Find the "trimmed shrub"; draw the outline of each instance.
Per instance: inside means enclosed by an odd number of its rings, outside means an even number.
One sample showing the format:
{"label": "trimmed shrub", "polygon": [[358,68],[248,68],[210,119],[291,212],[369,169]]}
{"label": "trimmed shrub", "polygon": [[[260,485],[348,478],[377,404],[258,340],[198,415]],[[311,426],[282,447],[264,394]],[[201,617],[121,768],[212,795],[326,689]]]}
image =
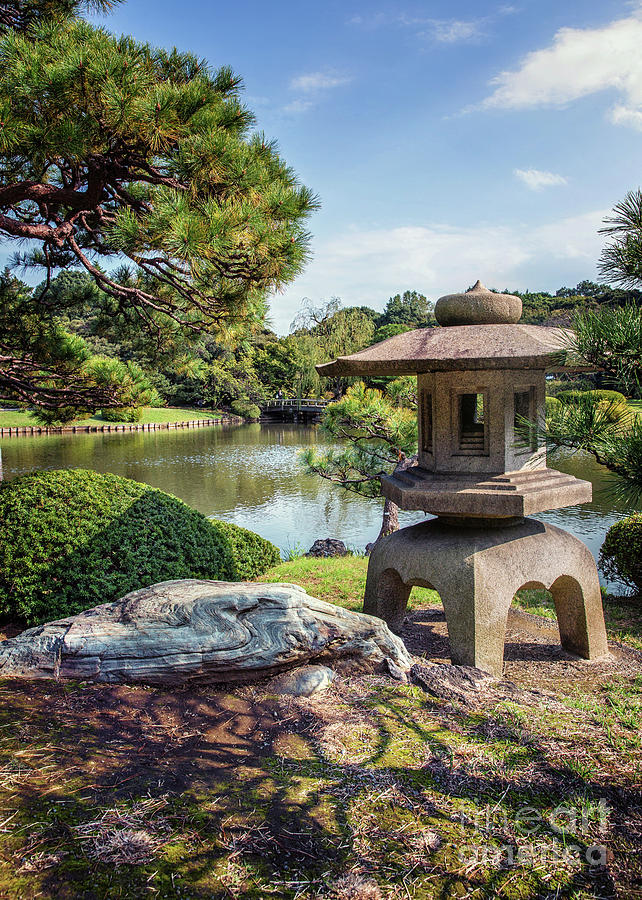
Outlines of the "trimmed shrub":
{"label": "trimmed shrub", "polygon": [[254,420],[259,419],[261,412],[259,407],[250,401],[246,400],[236,400],[232,402],[230,407],[232,414],[244,418]]}
{"label": "trimmed shrub", "polygon": [[642,594],[642,514],[638,513],[614,523],[608,531],[600,552],[599,561],[600,568],[606,577],[612,580],[616,580],[636,589],[638,593]]}
{"label": "trimmed shrub", "polygon": [[101,411],[101,415],[104,420],[109,422],[124,423],[135,423],[141,420],[143,412],[142,407],[116,407],[105,409]]}
{"label": "trimmed shrub", "polygon": [[547,417],[553,414],[554,412],[562,407],[562,403],[557,397],[551,396],[545,396],[545,414]]}
{"label": "trimmed shrub", "polygon": [[612,423],[616,423],[624,428],[628,429],[632,423],[636,415],[623,397],[621,400],[601,400],[598,404],[599,409],[603,412],[607,420]]}
{"label": "trimmed shrub", "polygon": [[115,600],[133,590],[171,579],[198,578],[234,581],[250,579],[281,561],[278,549],[259,535],[228,523],[211,520],[173,496],[143,484],[114,475],[77,469],[35,472],[0,484],[0,616],[19,618],[31,624],[72,615],[84,609]]}
{"label": "trimmed shrub", "polygon": [[563,391],[559,391],[556,396],[559,401],[565,404],[572,403],[576,401],[580,398],[587,396],[588,392],[587,391],[571,390],[567,390]]}
{"label": "trimmed shrub", "polygon": [[626,396],[617,391],[601,389],[592,389],[583,391],[579,390],[573,390],[561,391],[557,393],[557,399],[564,403],[568,403],[575,402],[578,398],[589,397],[599,401],[619,401],[626,402]]}
{"label": "trimmed shrub", "polygon": [[620,392],[614,390],[600,389],[595,389],[588,392],[589,395],[600,401],[617,401],[626,403],[627,399],[625,395]]}

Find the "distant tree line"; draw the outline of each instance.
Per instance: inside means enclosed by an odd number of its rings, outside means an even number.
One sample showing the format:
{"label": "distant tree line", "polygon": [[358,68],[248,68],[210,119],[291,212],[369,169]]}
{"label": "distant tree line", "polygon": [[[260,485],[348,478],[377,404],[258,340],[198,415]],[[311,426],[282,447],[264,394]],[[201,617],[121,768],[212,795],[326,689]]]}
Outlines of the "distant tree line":
{"label": "distant tree line", "polygon": [[[390,297],[381,313],[367,306],[344,306],[338,297],[317,305],[305,299],[288,335],[280,337],[270,328],[266,317],[233,330],[189,331],[167,328],[152,334],[98,286],[88,272],[67,269],[32,290],[7,270],[0,275],[0,332],[18,356],[27,350],[41,368],[40,401],[46,384],[56,385],[45,365],[52,358],[58,370],[62,369],[67,385],[63,401],[58,403],[54,392],[48,409],[39,402],[37,414],[42,422],[68,421],[89,408],[80,394],[76,399],[68,392],[81,363],[83,372],[91,373],[92,379],[119,386],[120,406],[159,405],[228,408],[236,401],[258,402],[281,393],[284,397],[322,396],[336,399],[344,394],[354,378],[321,379],[314,365],[353,352],[414,328],[435,326],[434,304],[420,291],[408,290]],[[567,324],[577,312],[641,304],[642,292],[632,289],[617,289],[585,280],[573,288],[562,287],[555,293],[514,291],[524,300],[523,322]],[[0,399],[31,404],[29,390],[20,392],[0,383]],[[371,387],[384,388],[388,380],[374,378],[367,381]],[[41,296],[46,289],[48,314],[43,317]]]}

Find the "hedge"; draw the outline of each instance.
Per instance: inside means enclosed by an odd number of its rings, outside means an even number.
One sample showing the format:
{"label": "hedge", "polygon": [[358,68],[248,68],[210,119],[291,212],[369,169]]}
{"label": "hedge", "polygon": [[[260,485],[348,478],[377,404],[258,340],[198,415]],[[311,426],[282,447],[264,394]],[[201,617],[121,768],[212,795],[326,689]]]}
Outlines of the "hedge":
{"label": "hedge", "polygon": [[545,396],[545,412],[546,416],[552,415],[558,410],[562,407],[561,401],[557,397],[551,396]]}
{"label": "hedge", "polygon": [[133,423],[138,422],[142,419],[143,411],[142,407],[115,407],[111,408],[106,408],[101,411],[102,418],[106,421],[111,422],[118,422]]}
{"label": "hedge", "polygon": [[576,401],[580,398],[589,397],[598,401],[611,401],[626,402],[626,396],[616,390],[596,389],[586,391],[573,390],[559,391],[556,396],[563,403],[571,403]]}
{"label": "hedge", "polygon": [[247,419],[255,420],[259,419],[261,412],[260,408],[253,402],[246,400],[236,400],[231,403],[231,412],[235,415]]}
{"label": "hedge", "polygon": [[642,514],[638,513],[614,523],[608,531],[600,552],[599,563],[601,569],[605,576],[610,579],[620,581],[627,585],[636,589],[638,593],[642,594]]}
{"label": "hedge", "polygon": [[233,525],[207,518],[175,497],[140,483],[110,474],[76,469],[34,472],[0,484],[0,615],[33,624],[66,616],[118,598],[135,589],[170,579],[195,578],[236,581],[255,577],[280,561],[279,549],[255,533]]}

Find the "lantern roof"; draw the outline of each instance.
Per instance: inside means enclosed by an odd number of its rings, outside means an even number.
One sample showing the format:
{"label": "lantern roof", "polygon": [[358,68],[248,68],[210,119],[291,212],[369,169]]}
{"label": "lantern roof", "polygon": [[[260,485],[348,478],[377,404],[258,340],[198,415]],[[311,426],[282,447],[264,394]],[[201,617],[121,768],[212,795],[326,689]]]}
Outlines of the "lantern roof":
{"label": "lantern roof", "polygon": [[466,293],[448,295],[438,300],[435,309],[436,319],[441,326],[417,329],[394,336],[358,352],[316,367],[321,376],[386,375],[395,376],[439,371],[536,368],[551,371],[586,371],[592,368],[572,354],[569,348],[571,331],[561,328],[519,324],[522,303],[519,297],[490,291],[479,282]]}

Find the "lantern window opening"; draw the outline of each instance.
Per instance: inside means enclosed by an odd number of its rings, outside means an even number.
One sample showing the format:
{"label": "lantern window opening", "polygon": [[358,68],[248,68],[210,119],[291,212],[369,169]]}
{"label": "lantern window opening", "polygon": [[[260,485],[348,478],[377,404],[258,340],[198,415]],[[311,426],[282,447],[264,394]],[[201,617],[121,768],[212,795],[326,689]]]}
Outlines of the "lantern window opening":
{"label": "lantern window opening", "polygon": [[421,391],[421,448],[423,453],[433,454],[433,400],[432,391]]}
{"label": "lantern window opening", "polygon": [[458,454],[473,455],[488,455],[488,437],[487,392],[480,391],[473,393],[459,393],[456,397],[458,432]]}
{"label": "lantern window opening", "polygon": [[514,409],[513,426],[515,438],[519,443],[518,452],[524,453],[533,452],[538,449],[538,437],[536,420],[536,390],[534,385],[514,392]]}

